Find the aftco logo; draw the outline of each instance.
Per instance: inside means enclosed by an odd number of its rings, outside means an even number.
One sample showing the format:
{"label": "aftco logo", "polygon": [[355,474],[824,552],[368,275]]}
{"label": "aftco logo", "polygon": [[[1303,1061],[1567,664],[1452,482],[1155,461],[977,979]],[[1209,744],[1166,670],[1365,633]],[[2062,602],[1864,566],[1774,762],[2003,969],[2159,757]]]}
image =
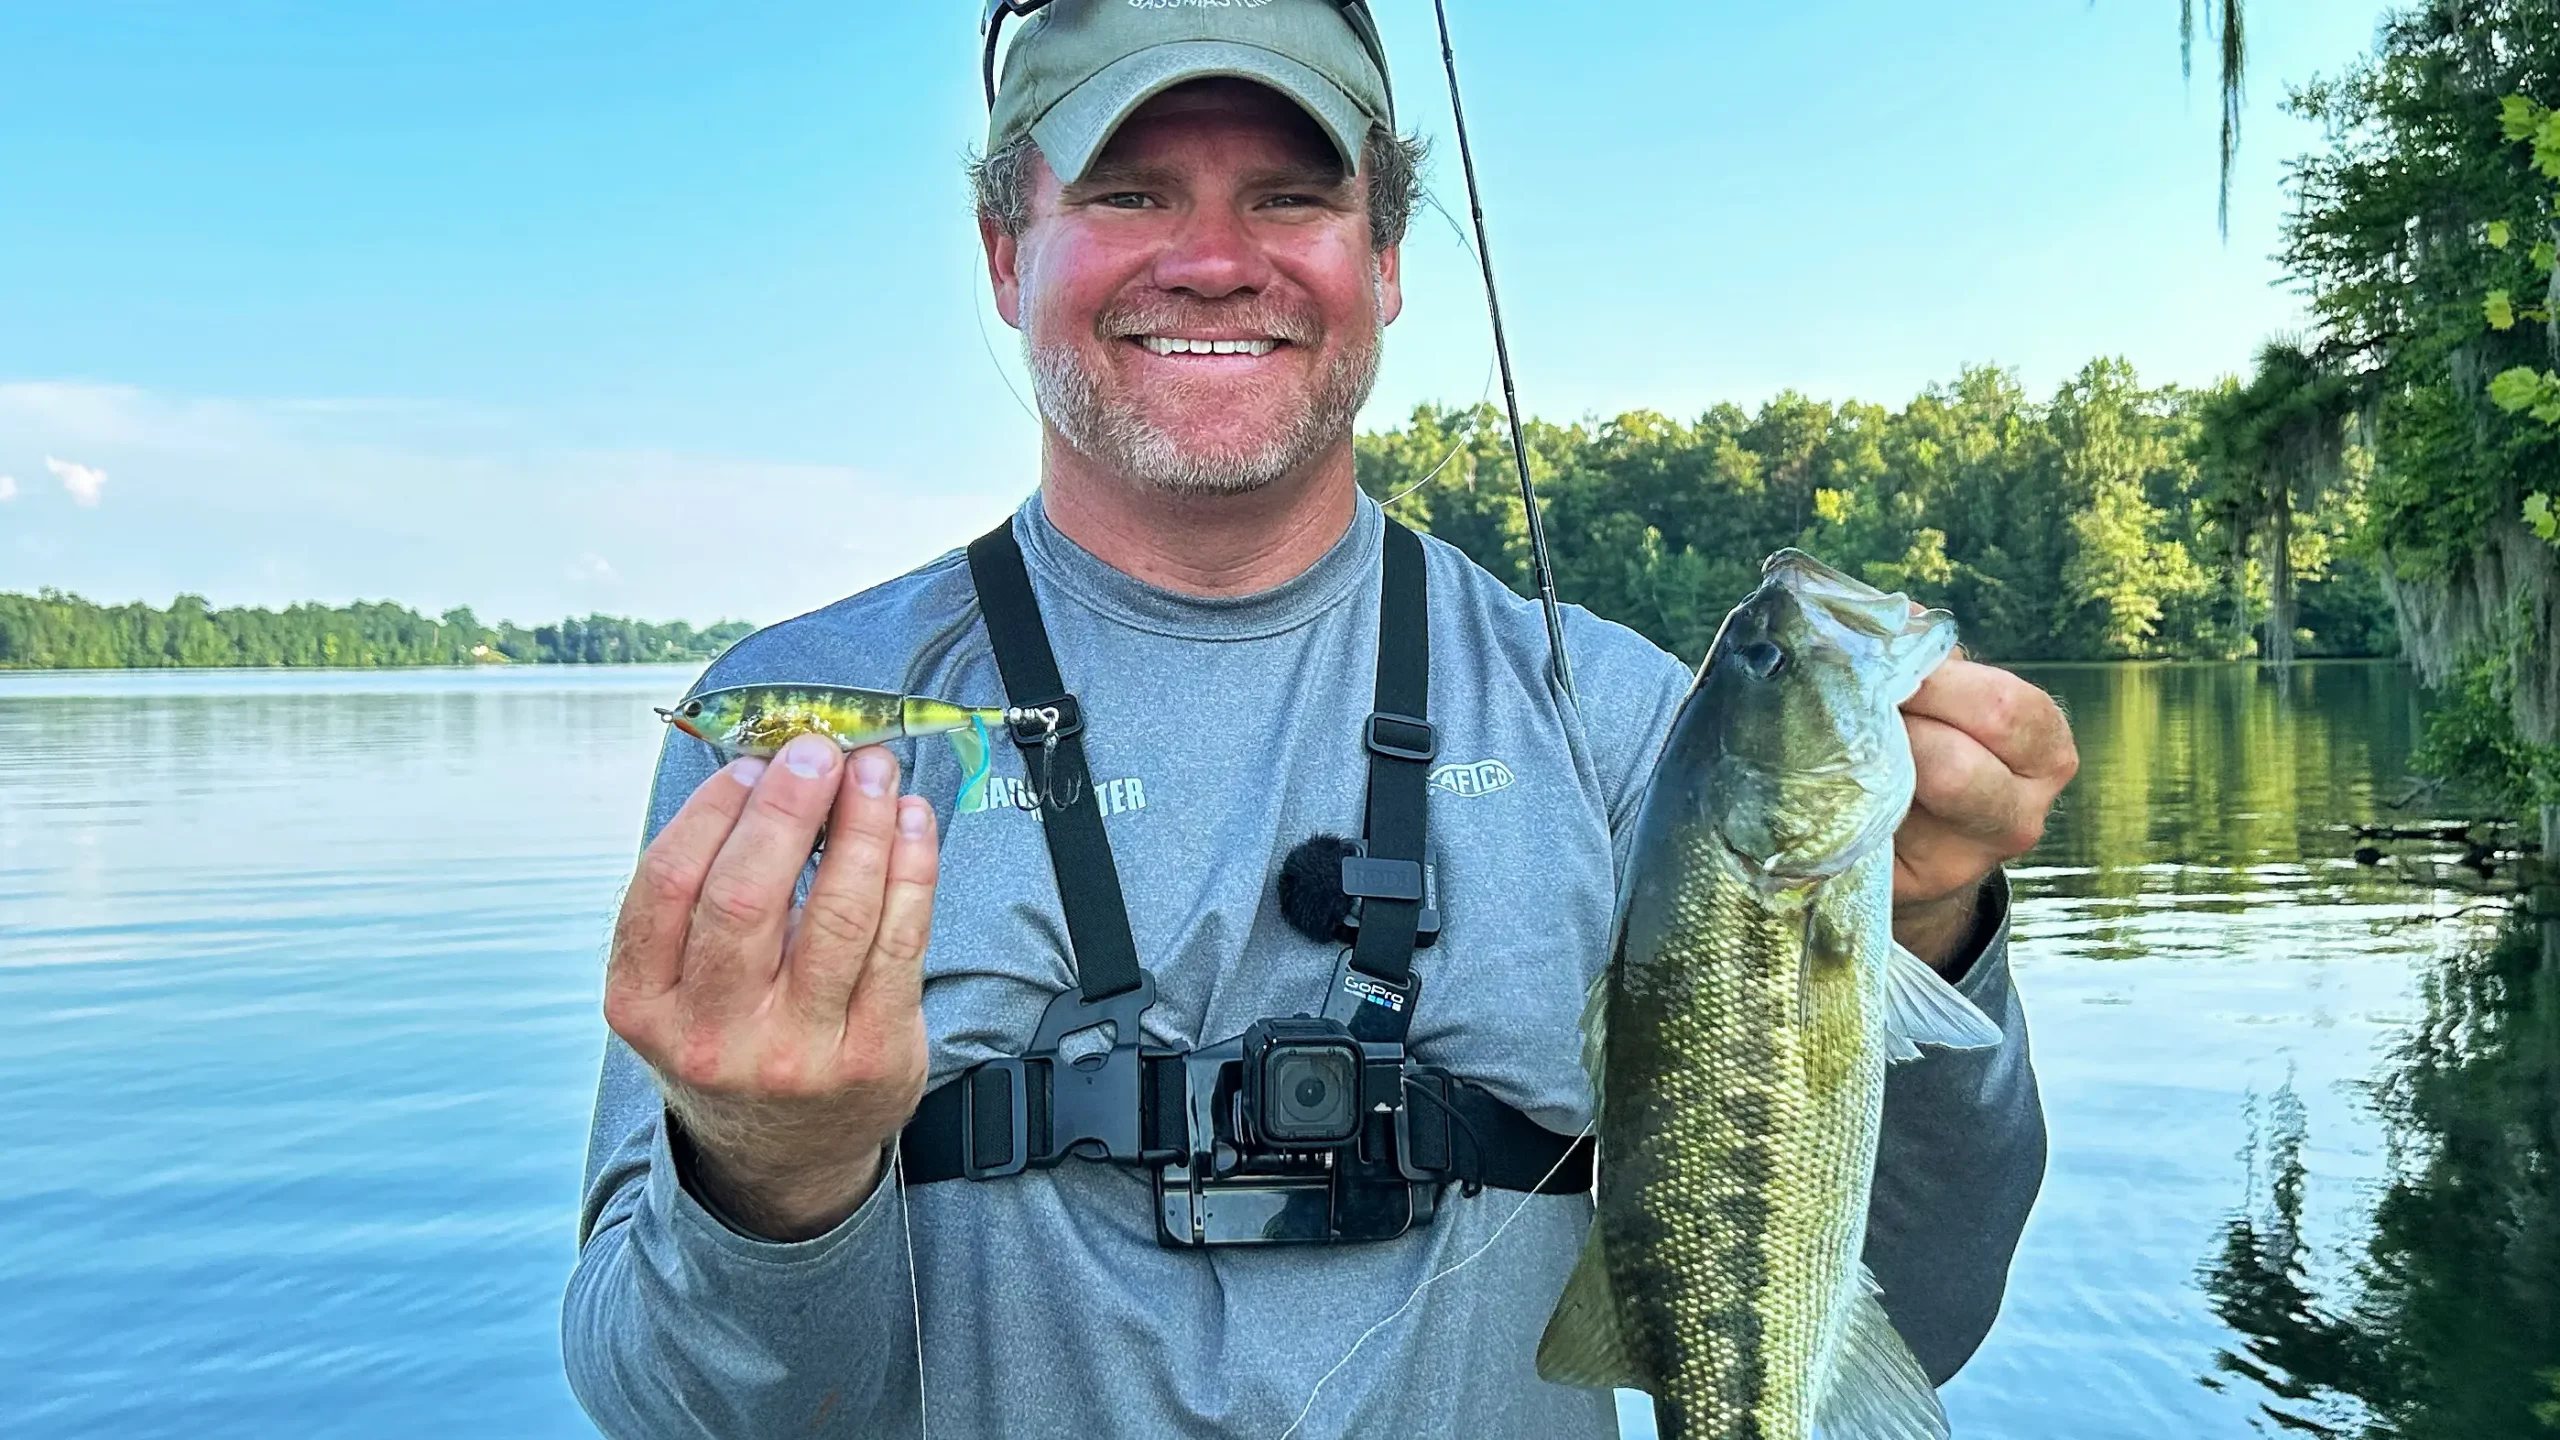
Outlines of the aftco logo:
{"label": "aftco logo", "polygon": [[1488,759],[1471,763],[1453,763],[1439,767],[1431,772],[1429,778],[1431,783],[1448,792],[1463,797],[1472,797],[1497,791],[1514,783],[1515,774],[1500,760]]}

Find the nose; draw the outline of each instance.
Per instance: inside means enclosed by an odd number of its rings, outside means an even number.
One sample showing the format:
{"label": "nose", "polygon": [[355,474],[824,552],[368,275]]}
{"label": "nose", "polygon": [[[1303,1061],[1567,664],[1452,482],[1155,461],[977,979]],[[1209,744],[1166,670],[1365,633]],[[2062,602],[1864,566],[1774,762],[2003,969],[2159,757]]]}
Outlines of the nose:
{"label": "nose", "polygon": [[1230,206],[1202,205],[1189,209],[1153,267],[1156,287],[1212,300],[1257,292],[1269,284],[1272,262],[1243,219]]}

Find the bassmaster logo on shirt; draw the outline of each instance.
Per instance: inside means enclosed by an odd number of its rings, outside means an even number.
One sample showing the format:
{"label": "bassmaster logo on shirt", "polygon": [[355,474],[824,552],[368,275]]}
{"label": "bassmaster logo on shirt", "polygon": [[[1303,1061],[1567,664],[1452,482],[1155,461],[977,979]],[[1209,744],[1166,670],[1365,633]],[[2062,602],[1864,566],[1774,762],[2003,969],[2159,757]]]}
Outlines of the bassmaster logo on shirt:
{"label": "bassmaster logo on shirt", "polygon": [[[958,813],[1013,809],[1027,811],[1039,809],[1038,793],[1024,780],[1012,777],[988,776],[980,784],[961,796],[956,807]],[[1146,793],[1141,778],[1133,776],[1095,783],[1096,798],[1104,817],[1147,808]]]}

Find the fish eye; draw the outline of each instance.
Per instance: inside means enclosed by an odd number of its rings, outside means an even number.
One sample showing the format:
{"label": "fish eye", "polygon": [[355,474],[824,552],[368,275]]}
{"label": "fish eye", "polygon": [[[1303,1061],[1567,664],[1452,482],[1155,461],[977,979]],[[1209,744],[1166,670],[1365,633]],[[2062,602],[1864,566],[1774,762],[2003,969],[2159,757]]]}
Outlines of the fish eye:
{"label": "fish eye", "polygon": [[688,702],[683,708],[683,714],[689,718],[699,717],[703,710],[702,702],[697,699]]}
{"label": "fish eye", "polygon": [[1784,669],[1787,659],[1786,654],[1778,645],[1765,641],[1755,641],[1735,646],[1735,656],[1756,678],[1767,679],[1774,676]]}

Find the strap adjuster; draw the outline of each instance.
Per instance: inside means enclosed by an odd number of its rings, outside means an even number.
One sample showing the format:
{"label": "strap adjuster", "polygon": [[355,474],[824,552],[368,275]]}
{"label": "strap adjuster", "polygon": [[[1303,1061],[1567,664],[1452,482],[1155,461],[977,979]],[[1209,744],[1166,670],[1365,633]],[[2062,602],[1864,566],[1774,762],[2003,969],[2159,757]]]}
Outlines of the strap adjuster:
{"label": "strap adjuster", "polygon": [[1418,717],[1375,711],[1369,715],[1366,726],[1366,745],[1369,750],[1388,757],[1426,763],[1437,757],[1436,729],[1429,721]]}
{"label": "strap adjuster", "polygon": [[1012,715],[1007,724],[1012,739],[1020,748],[1031,749],[1078,734],[1084,728],[1079,701],[1072,693],[1065,694],[1011,707]]}
{"label": "strap adjuster", "polygon": [[[973,1066],[962,1081],[961,1098],[960,1160],[963,1176],[977,1182],[1022,1173],[1029,1161],[1028,1094],[1024,1060],[1020,1057],[996,1057]],[[1003,1154],[992,1154],[997,1135],[1003,1135],[1007,1143]],[[992,1107],[984,1114],[985,1130],[981,1130],[981,1104]],[[1000,1123],[1006,1127],[1000,1132],[993,1128]],[[989,1142],[982,1153],[981,1138]]]}

